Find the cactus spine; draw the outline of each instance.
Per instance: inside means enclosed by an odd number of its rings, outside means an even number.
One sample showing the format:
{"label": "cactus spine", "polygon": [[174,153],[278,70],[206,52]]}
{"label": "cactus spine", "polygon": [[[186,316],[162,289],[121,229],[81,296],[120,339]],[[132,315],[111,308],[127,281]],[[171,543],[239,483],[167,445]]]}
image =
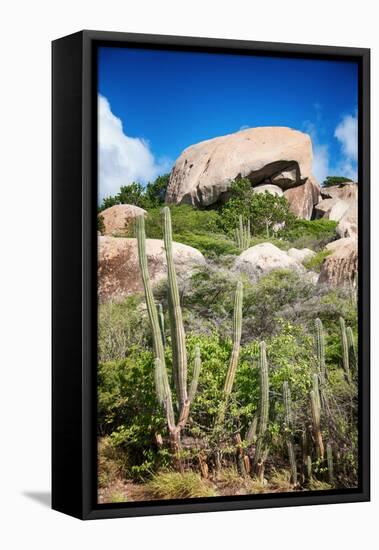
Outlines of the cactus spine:
{"label": "cactus spine", "polygon": [[250,229],[250,219],[248,219],[247,224],[244,226],[242,214],[239,217],[239,227],[235,229],[235,240],[237,247],[241,250],[246,250],[250,245],[251,234]]}
{"label": "cactus spine", "polygon": [[320,377],[321,382],[324,383],[326,379],[326,375],[325,352],[325,344],[323,326],[322,321],[318,318],[316,318],[315,323],[315,329],[316,333],[315,337],[316,343],[316,350],[318,366]]}
{"label": "cactus spine", "polygon": [[341,316],[339,320],[340,324],[340,332],[341,344],[342,362],[346,377],[349,382],[350,377],[349,354],[349,350],[346,329],[345,321]]}
{"label": "cactus spine", "polygon": [[333,457],[333,453],[331,445],[328,442],[326,449],[327,458],[328,470],[328,474],[329,482],[332,486],[334,483],[334,474]]}
{"label": "cactus spine", "polygon": [[285,415],[284,419],[284,423],[288,453],[290,463],[291,475],[291,480],[294,485],[298,484],[297,483],[297,471],[296,460],[291,429],[292,431],[292,405],[291,394],[289,386],[287,380],[283,384],[283,395],[284,411]]}
{"label": "cactus spine", "polygon": [[259,348],[259,358],[260,380],[260,396],[259,411],[258,434],[254,460],[255,471],[263,482],[264,472],[264,463],[268,453],[266,441],[269,411],[269,390],[268,369],[266,353],[266,347],[265,342],[261,341]]}
{"label": "cactus spine", "polygon": [[[140,270],[142,277],[148,314],[152,332],[154,359],[154,375],[158,401],[165,410],[170,438],[171,447],[175,456],[177,468],[183,471],[180,455],[180,434],[188,419],[190,402],[187,392],[187,355],[185,345],[185,336],[172,251],[172,233],[170,212],[167,206],[164,210],[164,240],[166,253],[168,276],[168,289],[171,336],[173,349],[173,369],[179,405],[178,419],[176,422],[172,401],[172,395],[166,367],[163,338],[164,333],[163,312],[159,307],[159,314],[155,303],[149,274],[146,253],[146,241],[144,221],[144,216],[139,216],[136,220],[136,229]],[[194,375],[191,386],[190,394],[193,400],[196,391],[201,364],[200,351],[196,350],[195,355]]]}

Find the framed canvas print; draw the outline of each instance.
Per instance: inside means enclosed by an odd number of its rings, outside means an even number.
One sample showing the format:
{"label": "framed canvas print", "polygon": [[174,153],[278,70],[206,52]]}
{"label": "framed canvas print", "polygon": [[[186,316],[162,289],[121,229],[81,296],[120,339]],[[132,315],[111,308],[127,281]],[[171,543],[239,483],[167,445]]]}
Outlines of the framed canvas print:
{"label": "framed canvas print", "polygon": [[369,500],[369,50],[365,49],[85,31],[53,41],[53,508],[82,519],[364,501]]}

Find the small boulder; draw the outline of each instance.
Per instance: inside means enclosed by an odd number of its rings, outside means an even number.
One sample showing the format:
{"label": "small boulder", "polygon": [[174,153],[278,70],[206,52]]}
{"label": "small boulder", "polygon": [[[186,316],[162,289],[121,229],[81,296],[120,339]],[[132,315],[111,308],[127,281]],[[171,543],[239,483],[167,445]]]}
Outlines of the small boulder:
{"label": "small boulder", "polygon": [[287,254],[292,258],[293,258],[299,262],[302,263],[309,260],[316,255],[316,253],[310,249],[306,248],[300,249],[292,248],[288,250]]}
{"label": "small boulder", "polygon": [[298,218],[310,220],[312,216],[314,207],[319,202],[320,196],[320,188],[316,180],[310,177],[303,184],[284,191],[284,197],[288,200],[290,211]]}
{"label": "small boulder", "polygon": [[334,221],[340,221],[351,205],[351,201],[343,200],[337,200],[335,204],[333,205],[328,214],[328,219]]}
{"label": "small boulder", "polygon": [[256,193],[263,193],[267,192],[275,196],[283,196],[283,191],[279,186],[271,184],[261,184],[263,185],[258,185],[253,188],[253,192]]}
{"label": "small boulder", "polygon": [[327,250],[331,251],[331,255],[326,257],[322,265],[318,281],[320,283],[328,284],[332,286],[340,286],[351,285],[355,286],[357,278],[358,268],[358,258],[357,239],[349,237],[340,239],[331,243],[326,246]]}
{"label": "small boulder", "polygon": [[250,281],[254,283],[258,281],[260,277],[274,270],[283,269],[295,270],[302,274],[305,270],[301,263],[270,243],[262,243],[249,248],[240,254],[236,259],[234,263],[234,269],[239,272],[245,274],[249,277]]}
{"label": "small boulder", "polygon": [[99,213],[97,217],[101,217],[103,221],[103,235],[112,235],[120,232],[126,234],[136,217],[146,214],[146,211],[138,206],[126,204],[119,204],[108,208]]}
{"label": "small boulder", "polygon": [[[137,240],[133,238],[119,238],[103,236],[98,238],[98,293],[100,301],[119,301],[129,295],[143,291],[143,287],[138,258]],[[153,286],[167,277],[167,264],[163,240],[155,239],[146,239],[146,252],[150,278]],[[184,244],[173,242],[173,254],[176,271],[179,277],[185,278],[189,276],[196,267],[205,265],[205,260],[200,251]]]}

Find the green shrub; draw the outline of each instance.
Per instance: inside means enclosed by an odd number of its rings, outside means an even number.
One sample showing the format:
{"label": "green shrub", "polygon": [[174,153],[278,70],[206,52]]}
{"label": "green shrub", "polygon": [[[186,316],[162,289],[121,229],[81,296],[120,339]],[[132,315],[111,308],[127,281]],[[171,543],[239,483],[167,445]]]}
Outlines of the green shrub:
{"label": "green shrub", "polygon": [[311,220],[296,219],[293,223],[291,227],[286,227],[279,232],[279,236],[292,243],[292,246],[299,248],[303,248],[307,247],[316,251],[324,248],[326,244],[334,240],[338,237],[336,232],[337,222],[330,220],[323,219]]}
{"label": "green shrub", "polygon": [[352,182],[352,180],[346,177],[340,176],[327,176],[325,180],[323,181],[322,186],[325,187],[329,187],[341,184],[341,183]]}
{"label": "green shrub", "polygon": [[311,258],[310,259],[303,262],[304,267],[308,270],[311,270],[319,273],[321,270],[322,265],[326,257],[330,255],[332,251],[325,249],[316,253],[316,255]]}
{"label": "green shrub", "polygon": [[269,193],[254,193],[253,187],[248,179],[242,178],[232,182],[228,192],[230,197],[226,203],[221,209],[220,214],[220,225],[225,232],[232,236],[239,223],[239,218],[241,214],[245,221],[250,220],[251,233],[252,237],[262,236],[263,234],[267,239],[275,233],[275,226],[278,224],[283,224],[287,227],[291,227],[296,218],[290,213],[288,201],[283,197],[275,196]]}

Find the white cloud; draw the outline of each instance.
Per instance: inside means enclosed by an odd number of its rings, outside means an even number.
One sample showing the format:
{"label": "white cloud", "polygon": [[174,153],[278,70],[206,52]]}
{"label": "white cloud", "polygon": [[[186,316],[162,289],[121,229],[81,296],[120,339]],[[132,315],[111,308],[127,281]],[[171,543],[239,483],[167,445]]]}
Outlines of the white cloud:
{"label": "white cloud", "polygon": [[157,161],[151,151],[148,143],[144,139],[127,136],[124,132],[121,120],[113,114],[108,100],[99,94],[98,99],[98,160],[99,164],[98,179],[98,198],[100,202],[106,196],[117,194],[121,185],[126,185],[134,181],[138,181],[144,184],[155,179],[159,175],[169,171],[171,163],[167,160]]}
{"label": "white cloud", "polygon": [[317,128],[315,124],[309,120],[304,123],[304,128],[306,132],[310,135],[312,141],[313,157],[312,171],[317,180],[322,183],[329,174],[330,173],[329,164],[329,150],[327,144],[321,144],[318,137],[317,132]]}
{"label": "white cloud", "polygon": [[357,161],[358,153],[358,125],[357,114],[353,115],[345,115],[342,120],[338,125],[335,130],[334,135],[340,142],[342,147],[342,151],[346,159],[352,162]]}
{"label": "white cloud", "polygon": [[330,172],[329,165],[329,155],[328,146],[324,144],[315,144],[313,148],[313,173],[317,180],[321,183],[326,179]]}

